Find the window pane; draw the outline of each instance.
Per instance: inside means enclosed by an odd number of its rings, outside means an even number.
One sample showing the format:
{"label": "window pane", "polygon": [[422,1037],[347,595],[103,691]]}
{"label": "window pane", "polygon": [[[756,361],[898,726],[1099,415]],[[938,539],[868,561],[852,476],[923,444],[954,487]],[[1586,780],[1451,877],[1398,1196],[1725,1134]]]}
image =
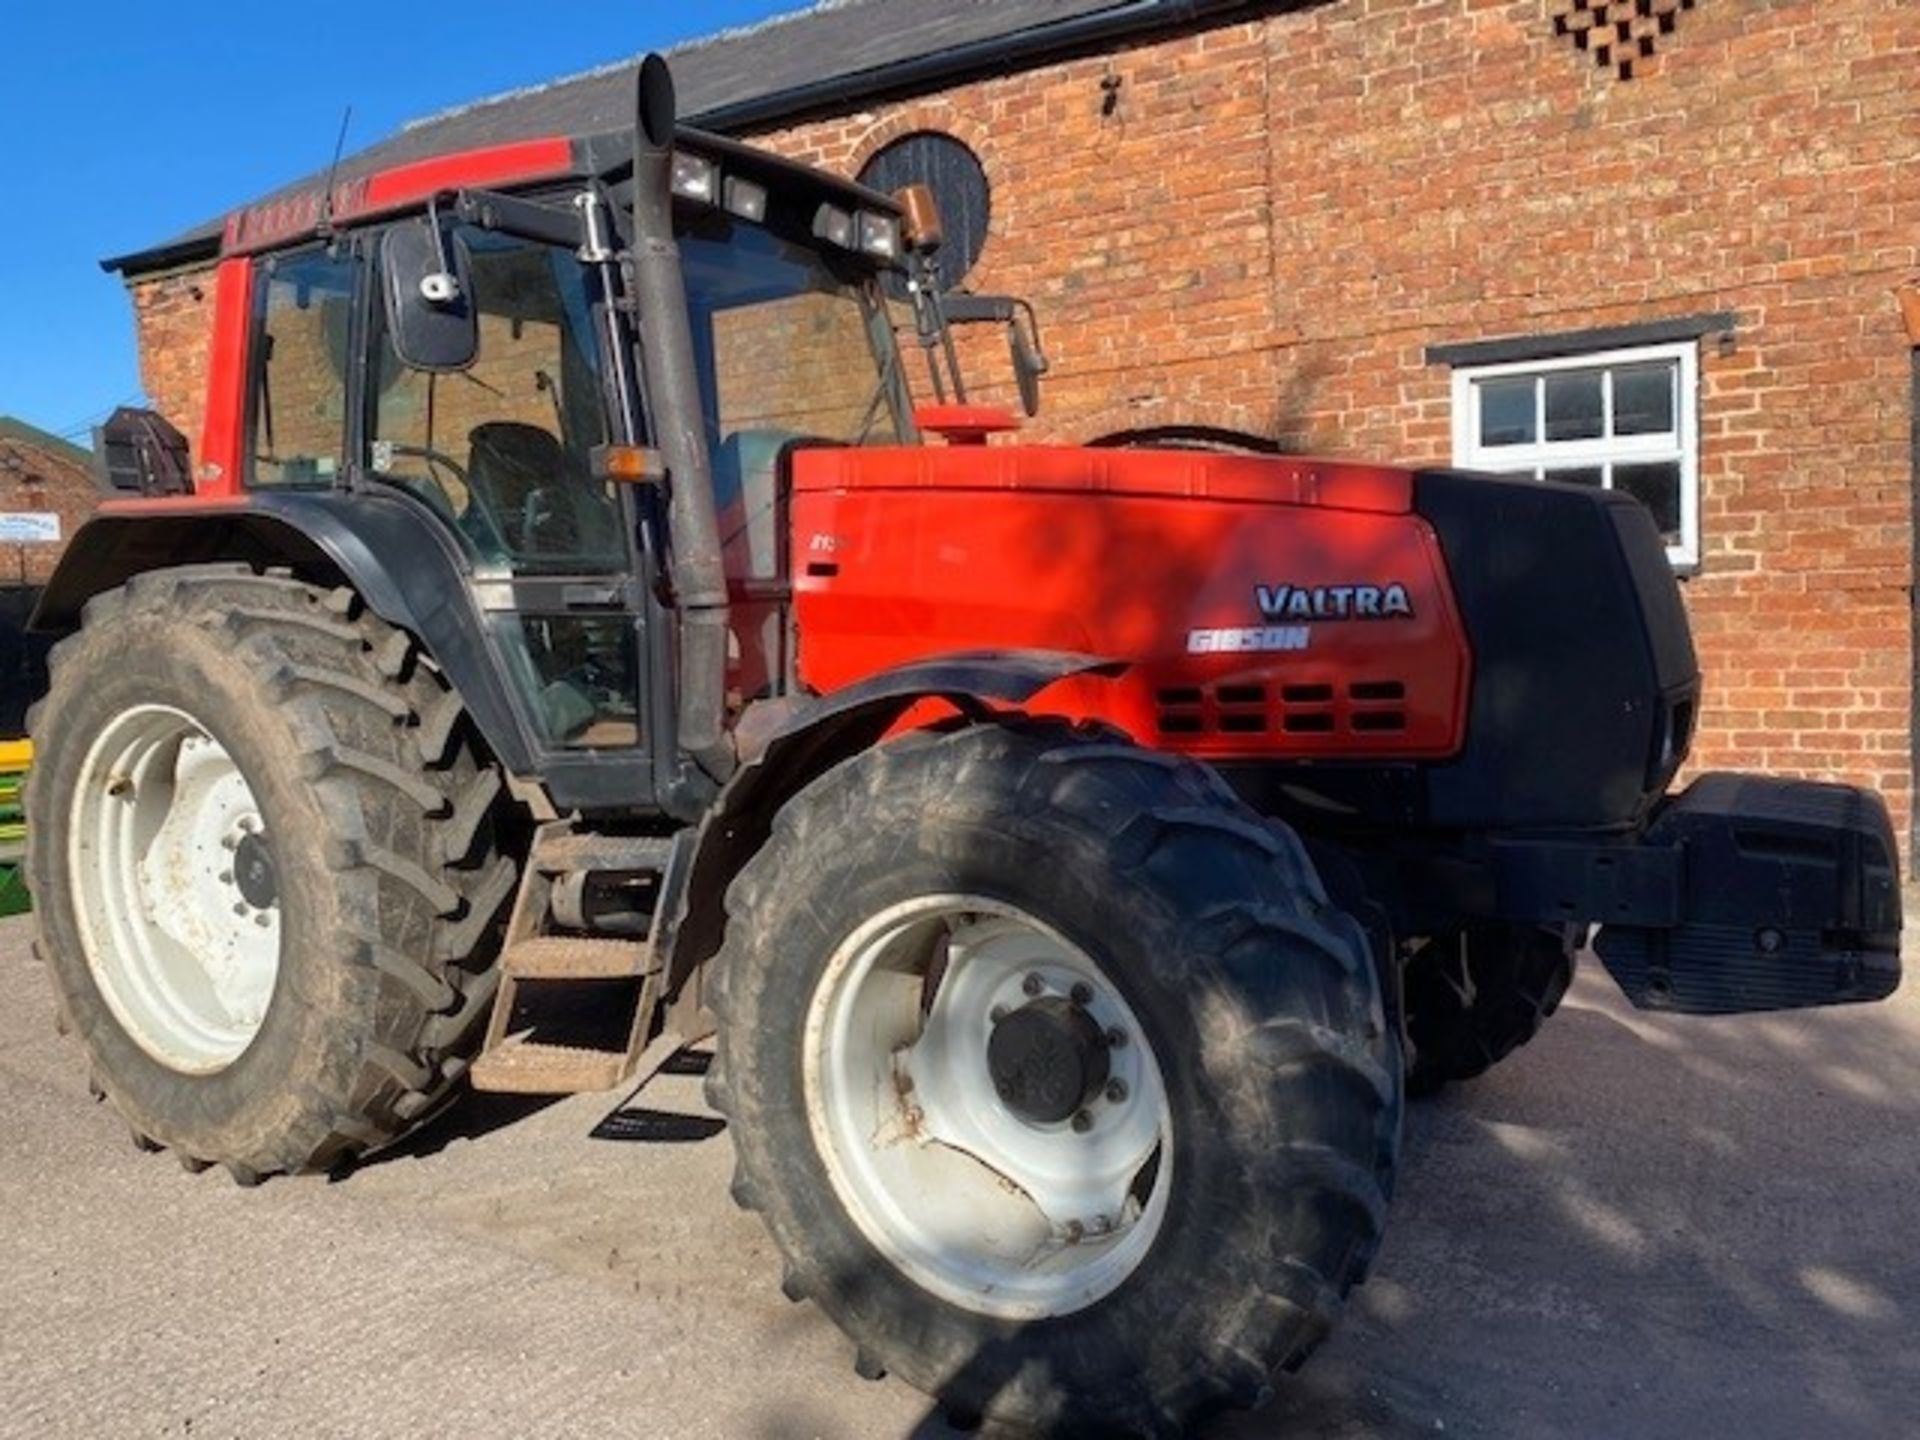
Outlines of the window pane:
{"label": "window pane", "polygon": [[626,552],[619,506],[606,484],[591,477],[590,452],[608,438],[593,321],[594,283],[572,252],[492,232],[464,228],[459,236],[470,252],[480,343],[476,362],[465,371],[444,375],[415,371],[401,364],[379,318],[371,468],[435,507],[476,555],[523,573],[607,570],[625,567]]}
{"label": "window pane", "polygon": [[1537,437],[1535,382],[1532,378],[1480,381],[1479,390],[1481,405],[1481,444],[1485,446],[1533,444]]}
{"label": "window pane", "polygon": [[1602,438],[1604,432],[1604,408],[1601,371],[1549,374],[1545,383],[1546,438],[1550,441],[1576,441]]}
{"label": "window pane", "polygon": [[1664,434],[1674,432],[1677,367],[1669,362],[1652,365],[1624,367],[1614,370],[1614,433],[1620,435]]}
{"label": "window pane", "polygon": [[[779,238],[757,226],[723,223],[682,239],[681,246],[704,394],[717,431],[718,451],[740,439],[776,446],[801,437],[852,443],[898,444],[907,434],[894,406],[895,388],[874,343],[883,320],[859,285],[819,254]],[[732,455],[716,455],[716,472],[731,468]]]}
{"label": "window pane", "polygon": [[1597,487],[1604,484],[1605,474],[1603,467],[1574,467],[1559,469],[1551,469],[1546,472],[1545,478],[1555,482],[1593,486]]}
{"label": "window pane", "polygon": [[549,742],[565,747],[627,747],[639,744],[641,735],[636,697],[637,643],[632,621],[615,617],[534,617],[521,620],[527,658],[537,679],[538,717]]}
{"label": "window pane", "polygon": [[351,260],[317,252],[276,261],[260,295],[261,326],[252,420],[251,481],[256,486],[330,486],[339,471],[344,442],[348,331],[356,266]]}
{"label": "window pane", "polygon": [[1615,488],[1633,495],[1650,509],[1661,532],[1669,544],[1679,544],[1681,539],[1681,465],[1675,461],[1650,464],[1617,465],[1614,472]]}

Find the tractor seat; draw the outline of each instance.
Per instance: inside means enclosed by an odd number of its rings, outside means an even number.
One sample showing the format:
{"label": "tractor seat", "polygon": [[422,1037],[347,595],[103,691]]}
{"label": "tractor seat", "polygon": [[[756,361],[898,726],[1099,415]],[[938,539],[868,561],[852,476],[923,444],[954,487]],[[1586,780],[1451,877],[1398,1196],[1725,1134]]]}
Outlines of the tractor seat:
{"label": "tractor seat", "polygon": [[501,559],[549,556],[608,558],[618,547],[618,530],[610,498],[577,473],[558,437],[538,426],[512,421],[489,421],[474,427],[469,436],[468,484],[476,505],[491,523],[509,553]]}

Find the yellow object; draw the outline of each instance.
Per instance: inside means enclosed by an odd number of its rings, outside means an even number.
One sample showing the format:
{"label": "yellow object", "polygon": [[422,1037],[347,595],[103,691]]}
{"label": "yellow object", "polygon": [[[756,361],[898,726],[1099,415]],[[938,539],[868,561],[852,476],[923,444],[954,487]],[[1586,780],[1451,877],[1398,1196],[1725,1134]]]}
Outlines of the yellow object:
{"label": "yellow object", "polygon": [[32,759],[33,749],[30,741],[20,740],[18,741],[0,741],[0,772],[13,771],[23,771],[29,767]]}

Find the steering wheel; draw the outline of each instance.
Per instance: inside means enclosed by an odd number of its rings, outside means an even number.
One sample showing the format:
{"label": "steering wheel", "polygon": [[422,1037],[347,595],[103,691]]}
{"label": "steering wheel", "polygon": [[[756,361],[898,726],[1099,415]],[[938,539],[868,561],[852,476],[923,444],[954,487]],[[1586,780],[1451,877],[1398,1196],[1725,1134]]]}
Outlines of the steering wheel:
{"label": "steering wheel", "polygon": [[[461,493],[469,493],[466,468],[447,453],[430,447],[392,442],[381,442],[392,457],[425,460],[429,472],[448,471],[456,482]],[[431,505],[450,521],[458,523],[460,516],[446,482],[434,472],[432,484],[425,484],[412,477],[386,473],[384,478],[399,484]]]}
{"label": "steering wheel", "polygon": [[387,477],[430,505],[450,523],[463,532],[478,546],[499,548],[504,554],[504,538],[499,535],[495,520],[472,494],[467,467],[446,453],[433,447],[392,442],[388,448],[393,457],[423,460],[432,472],[446,471],[451,476],[466,499],[465,508],[457,508],[447,483],[436,474],[431,485],[410,477],[391,475]]}

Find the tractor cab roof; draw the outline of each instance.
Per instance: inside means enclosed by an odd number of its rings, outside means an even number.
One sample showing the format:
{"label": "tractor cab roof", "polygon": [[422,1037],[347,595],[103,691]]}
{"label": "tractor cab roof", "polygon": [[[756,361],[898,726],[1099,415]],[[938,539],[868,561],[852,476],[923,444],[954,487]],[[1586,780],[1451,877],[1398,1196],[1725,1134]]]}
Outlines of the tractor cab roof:
{"label": "tractor cab roof", "polygon": [[[334,186],[329,208],[325,184],[288,192],[228,215],[219,248],[223,256],[285,249],[314,238],[324,222],[344,228],[422,208],[435,197],[466,189],[521,190],[596,179],[617,189],[632,176],[632,135],[618,131],[591,136],[537,138],[471,149],[393,166]],[[715,201],[725,180],[745,180],[790,206],[831,206],[897,216],[900,207],[892,197],[824,171],[715,134],[682,126],[676,133],[676,155],[697,157],[710,163]]]}

